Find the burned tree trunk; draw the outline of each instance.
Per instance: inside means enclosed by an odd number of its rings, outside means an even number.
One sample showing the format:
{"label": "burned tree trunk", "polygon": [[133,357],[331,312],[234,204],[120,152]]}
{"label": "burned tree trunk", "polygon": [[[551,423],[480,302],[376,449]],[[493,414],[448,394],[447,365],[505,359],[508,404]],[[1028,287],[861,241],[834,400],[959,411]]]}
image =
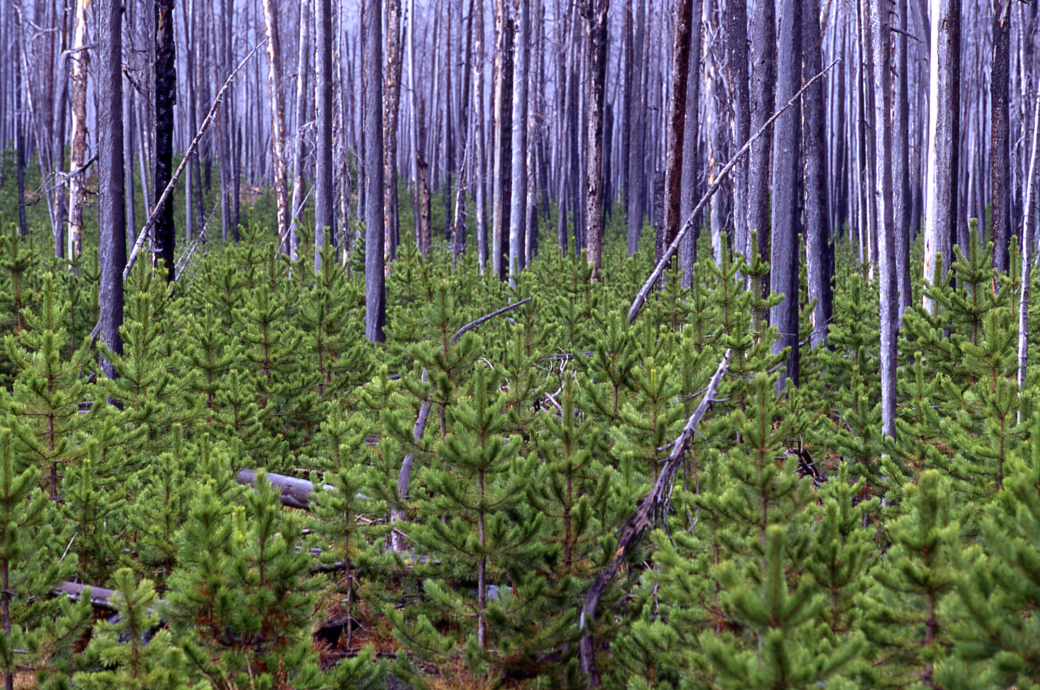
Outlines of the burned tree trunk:
{"label": "burned tree trunk", "polygon": [[78,0],[75,19],[74,44],[76,51],[72,56],[71,141],[71,153],[69,185],[69,206],[68,259],[75,259],[82,252],[83,208],[85,200],[85,169],[87,146],[87,76],[89,68],[89,52],[85,49],[87,38],[87,12],[89,0]]}
{"label": "burned tree trunk", "polygon": [[333,85],[332,46],[334,38],[332,5],[331,0],[317,0],[317,13],[315,18],[316,36],[316,117],[317,121],[316,142],[315,203],[315,239],[314,268],[317,273],[321,268],[322,258],[321,253],[329,239],[334,237],[335,221],[333,166]]}
{"label": "burned tree trunk", "polygon": [[[688,87],[694,0],[680,0],[676,8],[674,39],[672,55],[672,93],[667,112],[667,136],[665,170],[664,226],[660,239],[657,245],[656,257],[659,261],[665,248],[671,244],[677,234],[680,223],[680,208],[684,145],[687,110],[686,106]],[[696,136],[696,131],[691,131],[690,136]]]}
{"label": "burned tree trunk", "polygon": [[[783,300],[771,308],[771,323],[778,328],[778,336],[772,347],[774,354],[790,347],[786,369],[777,383],[778,390],[783,390],[788,383],[798,386],[799,358],[799,295],[798,286],[799,232],[798,175],[794,172],[800,170],[801,118],[797,109],[791,109],[779,117],[775,124],[773,144],[772,197],[772,215],[770,289],[774,294],[783,295]],[[776,98],[781,103],[788,101],[799,89],[801,78],[801,22],[802,0],[783,0],[780,22]]]}
{"label": "burned tree trunk", "polygon": [[366,297],[366,337],[373,342],[385,341],[384,327],[386,317],[385,304],[383,186],[382,65],[382,46],[381,35],[382,23],[381,0],[364,0],[366,62],[365,66],[366,96],[364,105],[365,121],[365,215],[366,237],[365,261]]}
{"label": "burned tree trunk", "polygon": [[[830,249],[831,233],[828,211],[826,180],[826,156],[824,86],[820,83],[810,87],[803,96],[803,143],[805,159],[804,199],[805,203],[806,267],[810,300],[816,299],[812,317],[813,323],[811,342],[813,348],[826,344],[828,328],[833,310],[832,286],[833,268]],[[807,81],[821,71],[822,60],[819,15],[819,0],[807,0],[803,17],[803,79]]]}
{"label": "burned tree trunk", "polygon": [[589,52],[586,62],[588,69],[586,80],[588,91],[586,110],[587,147],[586,214],[585,240],[588,253],[588,262],[593,265],[592,280],[598,280],[602,264],[602,241],[604,221],[604,200],[602,172],[603,144],[604,93],[607,52],[607,20],[608,0],[587,0],[585,7],[586,30]]}
{"label": "burned tree trunk", "polygon": [[[169,183],[172,174],[173,164],[174,106],[176,102],[176,47],[174,37],[174,0],[156,0],[154,5],[155,47],[154,81],[155,85],[154,128],[155,135],[154,188],[158,197]],[[174,209],[172,195],[160,208],[154,231],[156,252],[154,256],[157,263],[160,258],[164,263],[167,282],[172,282],[175,276],[174,246],[175,242]]]}
{"label": "burned tree trunk", "polygon": [[512,144],[510,208],[508,265],[507,270],[512,285],[515,273],[522,269],[525,263],[525,241],[528,183],[527,152],[528,143],[527,136],[528,84],[530,57],[529,48],[530,0],[518,0],[515,22],[517,29],[514,50],[514,60],[515,70],[512,94]]}
{"label": "burned tree trunk", "polygon": [[285,151],[285,111],[282,89],[281,50],[278,25],[278,9],[273,0],[264,0],[263,4],[267,37],[268,77],[268,87],[270,96],[272,125],[272,153],[278,224],[279,252],[288,253],[290,216]]}
{"label": "burned tree trunk", "polygon": [[[100,277],[99,296],[99,340],[116,354],[122,354],[122,340],[119,330],[123,321],[123,272],[127,258],[125,224],[125,211],[123,157],[122,75],[121,71],[122,45],[121,29],[122,3],[118,0],[101,0],[99,10],[100,24],[98,36],[98,140],[99,248]],[[102,366],[106,378],[114,378],[117,372],[109,361],[103,359]]]}
{"label": "burned tree trunk", "polygon": [[1010,88],[1010,54],[1011,0],[999,0],[996,4],[993,27],[994,43],[992,60],[990,90],[991,112],[991,145],[992,221],[991,236],[995,249],[993,260],[996,268],[1002,272],[1009,271],[1009,245],[1011,230],[1011,182],[1009,94]]}
{"label": "burned tree trunk", "polygon": [[384,259],[390,261],[396,259],[399,230],[398,225],[397,163],[398,125],[402,71],[401,4],[400,0],[388,0],[386,8],[387,12],[386,25],[386,73],[383,129],[384,163]]}

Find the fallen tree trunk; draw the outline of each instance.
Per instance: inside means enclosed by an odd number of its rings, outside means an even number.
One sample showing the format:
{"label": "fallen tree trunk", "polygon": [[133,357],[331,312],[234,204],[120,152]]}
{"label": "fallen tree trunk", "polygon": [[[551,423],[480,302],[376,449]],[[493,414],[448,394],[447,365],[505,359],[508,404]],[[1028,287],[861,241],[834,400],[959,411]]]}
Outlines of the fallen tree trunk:
{"label": "fallen tree trunk", "polygon": [[594,664],[593,653],[592,626],[598,603],[608,584],[613,578],[624,559],[643,531],[648,528],[670,493],[672,479],[693,438],[697,426],[717,392],[719,384],[729,365],[732,350],[727,349],[700,402],[673,444],[672,450],[649,493],[634,514],[621,529],[617,548],[613,560],[595,579],[585,599],[580,613],[579,628],[583,633],[579,649],[579,655],[582,673],[589,676],[591,686],[599,686],[599,676]]}
{"label": "fallen tree trunk", "polygon": [[[84,597],[85,593],[89,590],[89,598],[92,606],[111,610],[117,610],[113,598],[120,593],[116,590],[70,582],[66,582],[53,590],[55,594],[63,594],[73,601],[78,601]],[[161,599],[156,599],[155,606],[165,605],[165,601]]]}
{"label": "fallen tree trunk", "polygon": [[[280,500],[283,505],[304,510],[309,510],[309,496],[314,490],[312,481],[273,473],[267,473],[266,477],[270,484],[280,490]],[[256,471],[249,469],[241,469],[236,476],[236,481],[242,485],[253,486],[256,478]],[[325,490],[336,490],[330,485],[324,485]]]}

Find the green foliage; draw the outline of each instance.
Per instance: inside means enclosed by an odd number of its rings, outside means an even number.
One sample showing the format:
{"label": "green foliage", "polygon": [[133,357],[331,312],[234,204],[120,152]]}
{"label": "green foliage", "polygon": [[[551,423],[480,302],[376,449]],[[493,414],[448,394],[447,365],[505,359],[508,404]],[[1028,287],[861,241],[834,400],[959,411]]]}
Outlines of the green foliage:
{"label": "green foliage", "polygon": [[[102,351],[120,377],[103,379],[87,337],[97,317],[96,249],[63,264],[39,238],[40,215],[27,242],[6,226],[0,238],[0,514],[6,521],[0,563],[9,566],[12,633],[0,643],[0,668],[35,667],[40,687],[380,688],[389,674],[414,686],[466,683],[526,687],[580,687],[578,618],[587,588],[617,552],[619,530],[646,496],[726,348],[732,361],[688,444],[677,473],[601,598],[592,637],[603,683],[630,688],[826,687],[1027,687],[1037,679],[1035,640],[1038,449],[1033,361],[1023,390],[1016,385],[1017,278],[992,271],[989,248],[973,229],[969,246],[955,249],[950,277],[922,289],[936,304],[933,312],[914,302],[901,321],[896,438],[880,434],[877,286],[842,243],[828,347],[803,353],[803,385],[780,400],[774,394],[774,334],[765,317],[776,297],[762,290],[769,268],[760,256],[706,255],[684,276],[673,265],[633,325],[624,314],[654,261],[648,230],[639,252],[626,258],[622,213],[612,215],[602,280],[593,284],[585,255],[557,251],[543,231],[541,252],[511,286],[477,267],[473,247],[454,259],[440,244],[421,257],[407,234],[387,274],[388,342],[374,346],[363,338],[363,249],[354,242],[348,269],[330,246],[319,273],[274,251],[270,195],[263,197],[236,246],[201,245],[183,279],[170,290],[143,261],[127,281],[123,353]],[[89,603],[45,596],[65,578],[116,588],[120,619],[94,623]],[[264,470],[313,480],[309,514],[282,508]],[[256,486],[243,489],[234,479],[241,468],[257,470]],[[493,318],[477,319],[530,296],[531,300]],[[813,306],[803,286],[799,307],[805,316]],[[413,472],[397,495],[406,458]]]}
{"label": "green foliage", "polygon": [[95,634],[79,663],[83,665],[97,664],[105,669],[95,672],[79,672],[74,677],[75,686],[91,689],[117,688],[135,690],[180,690],[188,688],[184,654],[175,645],[169,630],[160,630],[153,635],[152,631],[158,627],[159,617],[155,611],[157,596],[150,580],[136,582],[130,569],[120,569],[114,576],[115,589],[114,602],[117,613],[115,622],[100,622],[95,629]]}

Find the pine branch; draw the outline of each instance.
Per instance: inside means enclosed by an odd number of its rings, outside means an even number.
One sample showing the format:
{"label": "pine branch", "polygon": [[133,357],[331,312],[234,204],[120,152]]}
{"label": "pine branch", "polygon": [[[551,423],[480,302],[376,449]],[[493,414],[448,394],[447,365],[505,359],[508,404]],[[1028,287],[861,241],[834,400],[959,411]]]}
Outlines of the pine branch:
{"label": "pine branch", "polygon": [[[529,297],[505,306],[495,311],[485,315],[461,327],[452,337],[449,342],[453,345],[466,332],[478,327],[493,318],[516,308],[530,301],[533,298]],[[407,496],[407,492],[415,457],[415,453],[408,453],[403,460],[397,483],[397,491],[398,499],[402,506]],[[413,430],[413,437],[417,445],[421,441],[429,415],[431,404],[428,399],[423,402]],[[400,508],[393,508],[392,513],[392,521],[396,522],[404,518],[404,511]],[[427,381],[427,372],[423,368],[422,375],[422,381]],[[395,550],[399,550],[400,545],[399,541],[395,539]]]}

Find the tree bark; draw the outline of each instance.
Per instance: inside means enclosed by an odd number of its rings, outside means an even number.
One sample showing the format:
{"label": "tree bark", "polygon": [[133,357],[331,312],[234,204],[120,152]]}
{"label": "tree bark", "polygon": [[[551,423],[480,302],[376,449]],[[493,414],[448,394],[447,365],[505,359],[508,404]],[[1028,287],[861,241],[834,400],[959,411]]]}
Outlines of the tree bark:
{"label": "tree bark", "polygon": [[[742,0],[731,0],[727,6],[728,24],[726,28],[729,59],[728,70],[732,86],[730,92],[733,115],[733,150],[739,150],[749,138],[751,129],[749,102],[750,98],[749,89],[747,15],[746,3]],[[733,191],[733,222],[734,232],[731,244],[735,251],[743,253],[747,252],[748,230],[746,209],[748,200],[748,162],[743,158],[734,171],[732,179]],[[815,70],[810,72],[806,78],[810,78],[821,70],[818,63]]]}
{"label": "tree bark", "polygon": [[[295,107],[296,118],[296,133],[293,143],[293,161],[291,211],[289,229],[289,256],[294,263],[298,258],[298,247],[300,240],[298,230],[299,216],[303,211],[305,182],[303,171],[303,160],[305,156],[305,131],[307,119],[309,85],[308,84],[310,48],[309,21],[309,0],[300,0],[300,10],[297,65],[297,77]],[[315,245],[317,248],[317,234],[315,234]]]}
{"label": "tree bark", "polygon": [[475,199],[475,229],[478,253],[479,272],[483,275],[488,259],[488,248],[486,206],[486,158],[484,144],[484,67],[485,63],[484,10],[482,2],[475,2],[472,9],[473,35],[473,119],[475,126],[471,135],[473,139],[473,159],[476,173],[474,189]]}
{"label": "tree bark", "polygon": [[[764,0],[751,17],[751,56],[750,86],[751,130],[757,132],[773,113],[776,96],[776,43],[775,13],[773,1]],[[768,253],[770,227],[769,223],[770,203],[770,157],[772,149],[772,129],[752,146],[749,161],[747,223],[749,233],[757,229],[758,247],[747,246],[746,256],[750,258],[756,253],[764,258]]]}
{"label": "tree bark", "polygon": [[995,249],[993,259],[995,267],[1002,272],[1009,271],[1009,245],[1011,230],[1010,114],[1009,109],[1010,73],[1011,0],[997,0],[995,4],[993,30],[994,42],[991,66],[990,96],[991,108],[991,149],[992,221],[991,236]]}
{"label": "tree bark", "polygon": [[[52,172],[62,175],[65,170],[66,116],[68,108],[69,88],[68,41],[69,37],[68,16],[68,0],[64,0],[62,9],[56,2],[55,13],[61,16],[55,18],[56,29],[60,34],[59,51],[55,68],[56,89],[57,93],[51,115],[51,133],[50,152]],[[52,213],[52,230],[55,258],[64,258],[65,227],[67,220],[67,205],[64,185],[56,182],[53,186],[51,207]]]}
{"label": "tree bark", "polygon": [[602,172],[603,142],[604,91],[605,83],[608,33],[607,18],[609,0],[586,0],[585,8],[586,32],[589,50],[586,79],[588,91],[586,120],[587,140],[586,220],[585,235],[588,262],[593,265],[592,280],[599,280],[602,264],[602,244],[604,224],[604,202]]}
{"label": "tree bark", "polygon": [[[932,18],[931,54],[929,80],[929,150],[926,186],[927,192],[924,246],[924,278],[930,285],[935,278],[937,258],[941,254],[943,265],[937,269],[944,278],[951,264],[951,238],[957,234],[957,213],[959,114],[960,0],[941,0],[938,10]],[[922,303],[929,312],[935,312],[935,303],[925,295]]]}
{"label": "tree bark", "polygon": [[87,38],[87,27],[89,0],[77,0],[76,7],[74,42],[75,52],[72,56],[71,141],[71,153],[69,187],[69,206],[68,259],[74,259],[79,256],[82,250],[83,216],[83,207],[85,200],[85,169],[87,146],[87,77],[89,69],[90,54],[86,48]]}
{"label": "tree bark", "polygon": [[[679,0],[676,6],[671,69],[672,86],[667,115],[667,137],[665,167],[665,216],[662,236],[657,244],[656,257],[659,261],[665,248],[671,244],[677,234],[680,223],[680,208],[684,145],[687,109],[686,105],[688,88],[694,1],[690,0]],[[696,136],[696,131],[691,129],[690,136]]]}
{"label": "tree bark", "polygon": [[517,29],[514,50],[514,61],[515,69],[512,93],[512,112],[511,179],[509,235],[508,273],[511,285],[515,285],[515,274],[524,268],[525,260],[525,241],[528,175],[527,164],[527,123],[530,52],[529,48],[530,0],[517,0],[517,10],[515,21]]}
{"label": "tree bark", "polygon": [[[777,391],[783,391],[789,379],[793,385],[798,386],[799,350],[799,241],[798,175],[792,172],[800,170],[801,119],[797,110],[793,109],[781,115],[774,126],[772,190],[772,220],[770,288],[775,295],[783,295],[783,300],[771,308],[771,322],[779,331],[772,349],[774,354],[790,347],[787,364],[777,383]],[[801,20],[802,0],[783,0],[779,24],[778,61],[776,95],[777,101],[786,102],[799,90],[801,78]]]}
{"label": "tree bark", "polygon": [[[699,109],[701,92],[702,24],[703,0],[694,0],[691,16],[692,30],[687,77],[686,121],[683,142],[683,161],[681,177],[680,218],[685,220],[690,216],[699,193],[700,185]],[[698,232],[693,232],[685,237],[679,249],[679,264],[683,272],[682,285],[685,289],[693,286],[693,268],[697,259],[696,246]],[[743,98],[743,114],[747,117],[747,79],[746,11],[742,2],[737,2],[732,14],[743,16],[744,53],[742,59],[744,63]],[[734,99],[734,110],[741,106]],[[746,162],[740,165],[746,172]],[[740,126],[737,117],[735,125]],[[738,77],[738,90],[740,86]]]}
{"label": "tree bark", "polygon": [[365,179],[366,193],[365,214],[366,236],[365,272],[366,280],[366,337],[373,342],[385,341],[384,327],[386,318],[385,305],[383,189],[384,184],[382,102],[382,15],[381,0],[364,0],[365,18],[366,83],[365,118]]}
{"label": "tree bark", "polygon": [[278,24],[278,8],[273,0],[263,0],[267,45],[268,69],[268,85],[272,123],[271,138],[278,225],[279,251],[289,253],[289,235],[290,215],[285,150],[285,110],[282,83],[281,48]]}
{"label": "tree bark", "polygon": [[322,260],[321,252],[335,232],[335,187],[333,177],[333,48],[333,14],[331,0],[316,0],[317,14],[315,18],[317,59],[316,70],[316,117],[317,121],[316,142],[315,203],[315,237],[314,268],[316,273],[321,270]]}
{"label": "tree bark", "polygon": [[510,94],[512,87],[512,55],[513,31],[506,0],[497,0],[495,19],[496,51],[495,55],[494,114],[494,133],[495,139],[493,183],[492,255],[492,268],[499,279],[505,280],[508,267],[508,236],[510,205],[510,188],[507,184],[510,156],[511,138],[507,133],[507,123],[511,124],[512,119]]}
{"label": "tree bark", "polygon": [[[626,97],[629,101],[630,115],[628,119],[629,155],[621,164],[629,166],[626,173],[628,184],[625,191],[627,222],[627,242],[628,256],[634,255],[637,251],[643,225],[645,188],[644,169],[644,145],[646,112],[643,106],[645,86],[642,82],[644,56],[642,51],[645,28],[645,1],[641,6],[633,37],[629,40],[630,48],[626,53],[626,62],[630,62],[626,93]],[[626,9],[626,33],[632,33],[631,20],[631,4],[636,0],[629,0]]]}
{"label": "tree bark", "polygon": [[889,26],[887,6],[883,9],[876,3],[871,3],[872,47],[874,56],[875,158],[875,199],[878,222],[878,270],[880,297],[880,361],[882,433],[889,437],[895,437],[898,316],[897,284],[895,270],[895,234],[893,226],[890,106],[891,98],[890,81]]}
{"label": "tree bark", "polygon": [[900,31],[893,36],[895,52],[894,76],[896,85],[894,91],[895,103],[893,109],[893,219],[895,235],[895,263],[900,319],[911,303],[912,289],[910,279],[910,228],[912,220],[912,203],[910,181],[910,126],[909,100],[908,23],[907,0],[897,0],[896,7]]}
{"label": "tree bark", "polygon": [[[99,303],[100,317],[99,339],[115,354],[122,354],[122,340],[119,331],[123,321],[123,271],[127,257],[126,249],[123,150],[122,76],[121,71],[122,47],[121,25],[122,3],[118,0],[99,0],[100,25],[98,34],[97,67],[99,141],[98,148],[99,240],[99,266],[100,272]],[[109,378],[115,378],[116,372],[110,361],[102,360],[103,374]]]}
{"label": "tree bark", "polygon": [[19,221],[19,234],[24,238],[28,237],[25,197],[25,170],[26,160],[25,139],[26,119],[24,111],[25,96],[23,92],[23,66],[25,62],[24,31],[24,23],[20,2],[14,13],[18,16],[17,43],[14,53],[15,69],[15,89],[14,93],[15,105],[16,178],[17,202]]}
{"label": "tree bark", "polygon": [[[822,82],[809,88],[803,96],[803,143],[805,155],[805,206],[806,262],[809,300],[816,300],[813,316],[811,346],[815,348],[826,344],[828,327],[833,313],[832,296],[833,263],[830,249],[831,231],[829,219],[826,180],[826,156],[824,86]],[[805,0],[803,18],[803,79],[808,80],[821,70],[822,64],[819,0]]]}
{"label": "tree bark", "polygon": [[[155,0],[154,6],[155,36],[155,54],[154,77],[155,88],[154,129],[155,134],[154,185],[155,190],[164,190],[171,177],[173,165],[174,107],[176,100],[176,48],[174,36],[174,0]],[[173,196],[162,205],[154,230],[155,248],[154,260],[163,259],[167,282],[172,282],[175,276],[175,262],[174,257],[175,235]]]}
{"label": "tree bark", "polygon": [[384,167],[384,184],[385,192],[383,213],[384,217],[384,256],[387,261],[396,259],[399,232],[398,227],[397,198],[397,168],[398,126],[402,70],[401,5],[400,0],[387,0],[386,37],[386,65],[384,119],[383,123]]}
{"label": "tree bark", "polygon": [[[1033,208],[1037,192],[1037,178],[1038,144],[1040,140],[1040,82],[1035,86],[1036,92],[1031,151],[1026,182],[1027,187],[1022,230],[1021,277],[1019,303],[1017,353],[1017,382],[1020,393],[1025,390],[1029,343],[1029,327],[1028,320],[1031,274],[1034,247],[1033,230],[1035,225]],[[1021,408],[1018,413],[1018,422],[1021,423]]]}

